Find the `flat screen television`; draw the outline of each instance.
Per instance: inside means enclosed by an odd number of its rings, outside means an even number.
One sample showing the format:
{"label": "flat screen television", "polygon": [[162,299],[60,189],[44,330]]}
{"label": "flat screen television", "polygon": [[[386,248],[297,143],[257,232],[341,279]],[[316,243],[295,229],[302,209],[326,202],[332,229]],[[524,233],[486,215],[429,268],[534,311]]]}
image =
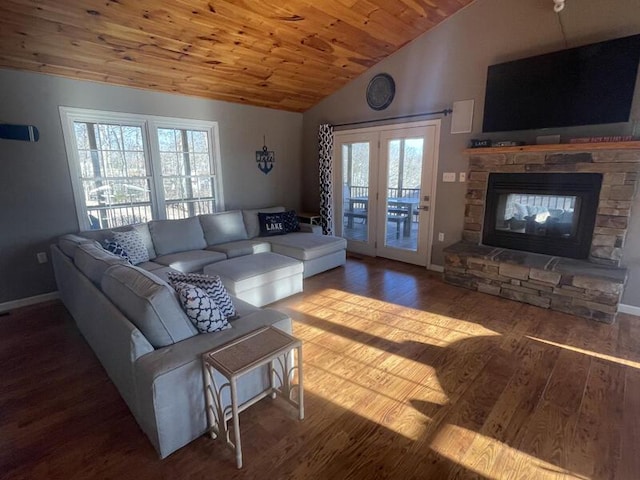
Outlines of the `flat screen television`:
{"label": "flat screen television", "polygon": [[640,58],[640,34],[494,65],[488,67],[483,124],[483,132],[493,132],[627,122],[629,118]]}

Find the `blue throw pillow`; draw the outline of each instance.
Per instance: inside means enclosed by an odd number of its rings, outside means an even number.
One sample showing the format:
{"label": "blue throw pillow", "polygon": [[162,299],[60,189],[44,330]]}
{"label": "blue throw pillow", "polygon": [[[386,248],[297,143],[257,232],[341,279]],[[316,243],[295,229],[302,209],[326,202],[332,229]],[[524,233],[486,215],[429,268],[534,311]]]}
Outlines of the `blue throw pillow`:
{"label": "blue throw pillow", "polygon": [[298,218],[294,210],[290,210],[283,213],[283,220],[285,233],[290,233],[300,231],[300,227]]}
{"label": "blue throw pillow", "polygon": [[102,247],[106,250],[118,256],[123,258],[131,263],[128,254],[124,249],[121,244],[116,241],[112,239],[104,240]]}
{"label": "blue throw pillow", "polygon": [[266,213],[258,212],[261,236],[267,236],[282,235],[286,233],[285,228],[285,220],[284,213]]}

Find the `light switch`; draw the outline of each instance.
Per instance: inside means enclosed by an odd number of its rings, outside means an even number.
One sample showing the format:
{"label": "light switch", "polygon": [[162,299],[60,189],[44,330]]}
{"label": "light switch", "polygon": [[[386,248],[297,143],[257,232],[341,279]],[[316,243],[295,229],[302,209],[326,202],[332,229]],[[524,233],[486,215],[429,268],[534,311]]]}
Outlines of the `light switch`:
{"label": "light switch", "polygon": [[459,182],[466,182],[466,172],[460,172],[459,175]]}
{"label": "light switch", "polygon": [[443,175],[443,182],[455,182],[456,180],[456,173],[454,172],[444,172]]}

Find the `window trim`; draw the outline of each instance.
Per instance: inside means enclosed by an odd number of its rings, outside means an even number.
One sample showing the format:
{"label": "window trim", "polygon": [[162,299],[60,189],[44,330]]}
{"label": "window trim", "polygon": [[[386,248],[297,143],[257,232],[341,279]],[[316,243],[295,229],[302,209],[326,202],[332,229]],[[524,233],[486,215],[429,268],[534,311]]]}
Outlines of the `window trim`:
{"label": "window trim", "polygon": [[60,106],[59,109],[68,164],[78,223],[80,231],[90,230],[87,208],[80,172],[80,162],[74,128],[74,122],[103,123],[123,123],[140,127],[142,131],[143,143],[151,187],[150,198],[152,219],[167,219],[162,178],[161,158],[157,133],[158,128],[203,130],[207,132],[212,165],[215,190],[214,195],[216,211],[225,211],[219,131],[218,122],[183,118],[148,115]]}

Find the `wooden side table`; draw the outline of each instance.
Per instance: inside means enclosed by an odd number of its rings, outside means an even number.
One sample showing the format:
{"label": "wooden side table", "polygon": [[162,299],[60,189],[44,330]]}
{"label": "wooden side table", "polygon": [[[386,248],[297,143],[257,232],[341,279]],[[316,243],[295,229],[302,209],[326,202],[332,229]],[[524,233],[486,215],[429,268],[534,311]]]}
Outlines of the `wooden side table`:
{"label": "wooden side table", "polygon": [[298,220],[302,223],[307,223],[313,225],[321,225],[321,218],[320,214],[316,213],[302,212],[297,213]]}
{"label": "wooden side table", "polygon": [[[220,347],[203,354],[202,358],[203,366],[207,416],[211,437],[215,439],[222,434],[222,441],[235,452],[237,468],[242,468],[242,453],[238,414],[269,394],[273,398],[279,393],[290,403],[298,408],[300,421],[304,419],[303,373],[302,358],[302,341],[273,327],[265,327],[249,333]],[[239,406],[237,395],[237,378],[267,364],[270,370],[270,387]],[[225,388],[230,388],[231,405],[223,405],[222,393]],[[218,371],[228,382],[218,385],[214,378],[214,370]],[[228,422],[232,419],[234,440],[231,441]],[[294,372],[298,369],[298,384],[293,384]],[[297,401],[292,399],[292,393],[297,390]],[[294,351],[297,351],[297,365],[294,361]],[[277,387],[276,376],[281,385]]]}

